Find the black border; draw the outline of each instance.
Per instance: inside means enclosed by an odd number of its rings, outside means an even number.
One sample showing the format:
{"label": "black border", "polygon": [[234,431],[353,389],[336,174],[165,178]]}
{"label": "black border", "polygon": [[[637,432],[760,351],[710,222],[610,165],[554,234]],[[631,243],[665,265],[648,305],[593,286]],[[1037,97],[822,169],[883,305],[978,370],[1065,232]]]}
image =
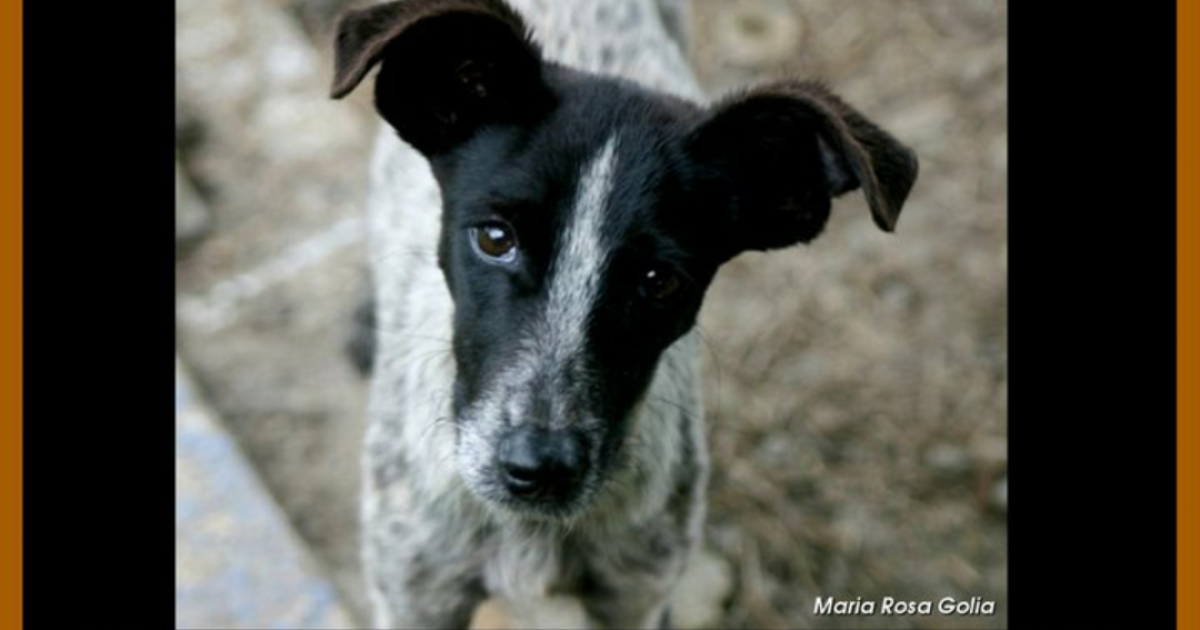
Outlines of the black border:
{"label": "black border", "polygon": [[1010,621],[1014,626],[1117,627],[1170,627],[1175,625],[1175,539],[1176,173],[1175,10],[1165,1],[1112,10],[1078,3],[1024,3],[1010,7]]}
{"label": "black border", "polygon": [[23,18],[24,196],[24,511],[24,618],[26,627],[84,627],[109,619],[132,625],[161,616],[152,626],[167,627],[173,599],[172,574],[174,296],[173,175],[174,10],[170,3],[94,3],[72,4],[25,2]]}

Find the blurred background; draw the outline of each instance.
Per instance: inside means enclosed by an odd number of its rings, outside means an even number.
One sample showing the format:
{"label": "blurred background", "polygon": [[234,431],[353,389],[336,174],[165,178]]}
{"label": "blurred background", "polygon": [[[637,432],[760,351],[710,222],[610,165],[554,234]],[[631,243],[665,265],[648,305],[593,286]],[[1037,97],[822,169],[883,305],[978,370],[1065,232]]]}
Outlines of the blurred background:
{"label": "blurred background", "polygon": [[[859,194],[839,200],[827,232],[810,246],[775,253],[743,255],[721,271],[701,315],[713,468],[708,546],[729,563],[732,588],[717,625],[738,628],[830,627],[1007,627],[1006,4],[991,0],[694,0],[687,21],[694,71],[711,97],[758,80],[787,76],[819,79],[918,152],[922,171],[894,235],[877,231]],[[257,614],[277,627],[351,626],[366,620],[357,543],[359,447],[365,420],[366,384],[353,371],[341,347],[365,278],[364,205],[371,142],[377,123],[365,89],[341,103],[326,98],[332,65],[329,28],[342,0],[177,0],[177,374],[177,626],[234,626]],[[981,597],[998,602],[992,617],[813,617],[817,596],[922,599]],[[337,612],[281,613],[270,605],[295,607],[295,595],[275,604],[251,598],[236,606],[219,586],[222,579],[243,593],[262,580],[292,585],[278,574],[307,575]],[[295,567],[270,554],[258,570],[218,562],[228,539],[238,539],[246,563],[284,541],[298,550]],[[269,502],[265,517],[244,505]]]}

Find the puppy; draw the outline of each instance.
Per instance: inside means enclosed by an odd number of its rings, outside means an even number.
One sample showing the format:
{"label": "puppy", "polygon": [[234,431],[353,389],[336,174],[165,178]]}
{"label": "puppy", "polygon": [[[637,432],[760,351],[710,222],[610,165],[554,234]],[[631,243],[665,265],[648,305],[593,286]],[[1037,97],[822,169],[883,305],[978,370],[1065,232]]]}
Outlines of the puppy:
{"label": "puppy", "polygon": [[918,172],[914,153],[821,86],[800,81],[765,84],[708,106],[651,0],[513,0],[521,11],[499,0],[404,0],[349,12],[338,22],[333,97],[345,97],[378,65],[374,104],[384,123],[373,162],[369,206],[375,308],[370,416],[364,459],[363,554],[377,627],[463,628],[480,602],[495,597],[520,620],[548,623],[545,607],[574,601],[580,625],[619,628],[666,626],[671,593],[701,537],[708,466],[693,330],[705,291],[722,264],[746,250],[769,250],[809,242],[822,232],[834,197],[861,189],[877,227],[891,232]]}

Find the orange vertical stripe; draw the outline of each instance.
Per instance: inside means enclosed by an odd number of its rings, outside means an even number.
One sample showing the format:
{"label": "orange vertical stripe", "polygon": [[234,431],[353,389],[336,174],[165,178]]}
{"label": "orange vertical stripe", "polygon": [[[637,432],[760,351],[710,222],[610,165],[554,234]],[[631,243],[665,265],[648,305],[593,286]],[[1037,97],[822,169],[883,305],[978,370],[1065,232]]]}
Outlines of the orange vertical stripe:
{"label": "orange vertical stripe", "polygon": [[1178,628],[1200,628],[1200,582],[1196,531],[1200,532],[1197,505],[1197,495],[1200,466],[1197,461],[1198,425],[1200,418],[1197,387],[1199,383],[1197,323],[1200,319],[1200,293],[1197,286],[1197,276],[1200,269],[1197,234],[1200,229],[1197,179],[1200,175],[1200,160],[1197,155],[1197,113],[1200,109],[1197,84],[1200,56],[1199,33],[1196,27],[1200,9],[1195,1],[1185,0],[1177,3],[1177,198],[1177,333],[1178,337],[1177,382],[1177,507],[1177,539],[1178,551],[1177,596]]}
{"label": "orange vertical stripe", "polygon": [[21,486],[22,464],[22,301],[22,96],[21,85],[22,33],[22,6],[20,2],[4,2],[0,12],[0,153],[0,628],[21,628],[23,620],[22,599],[22,490]]}

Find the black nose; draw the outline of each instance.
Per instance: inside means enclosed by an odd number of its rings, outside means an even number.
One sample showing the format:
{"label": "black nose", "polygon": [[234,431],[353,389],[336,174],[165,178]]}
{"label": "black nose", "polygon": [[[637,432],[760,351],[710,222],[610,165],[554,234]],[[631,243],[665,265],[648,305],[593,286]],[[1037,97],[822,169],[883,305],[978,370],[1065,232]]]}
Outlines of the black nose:
{"label": "black nose", "polygon": [[584,468],[583,448],[578,437],[568,432],[529,428],[518,428],[511,432],[499,445],[498,456],[501,477],[506,488],[515,496],[527,499],[564,499],[573,492]]}

